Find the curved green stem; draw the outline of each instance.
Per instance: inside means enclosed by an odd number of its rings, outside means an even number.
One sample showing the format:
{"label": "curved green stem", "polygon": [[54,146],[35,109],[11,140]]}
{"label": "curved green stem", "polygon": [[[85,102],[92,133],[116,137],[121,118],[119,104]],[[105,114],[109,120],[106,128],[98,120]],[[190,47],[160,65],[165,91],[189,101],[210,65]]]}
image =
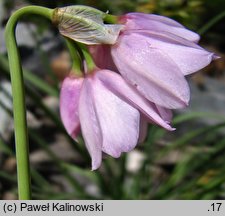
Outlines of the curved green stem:
{"label": "curved green stem", "polygon": [[10,68],[12,89],[13,99],[14,123],[15,133],[16,147],[17,167],[18,183],[18,187],[19,199],[23,200],[27,200],[31,198],[30,176],[29,157],[29,150],[27,130],[26,115],[25,101],[24,90],[24,86],[22,70],[19,53],[15,37],[15,31],[16,25],[18,21],[23,15],[28,14],[35,14],[43,16],[51,20],[52,18],[53,10],[47,8],[36,6],[27,6],[16,11],[10,18],[6,26],[5,35],[6,44],[8,53],[9,64]]}
{"label": "curved green stem", "polygon": [[64,37],[66,41],[67,47],[69,51],[72,61],[72,73],[78,76],[82,76],[81,65],[81,59],[75,46],[74,40],[73,42],[70,38]]}
{"label": "curved green stem", "polygon": [[205,33],[214,25],[219,21],[225,17],[225,11],[222,12],[213,18],[208,22],[201,28],[200,29],[198,32],[201,36],[202,35]]}
{"label": "curved green stem", "polygon": [[78,42],[77,43],[82,52],[87,65],[88,73],[93,71],[96,67],[95,63],[86,45]]}

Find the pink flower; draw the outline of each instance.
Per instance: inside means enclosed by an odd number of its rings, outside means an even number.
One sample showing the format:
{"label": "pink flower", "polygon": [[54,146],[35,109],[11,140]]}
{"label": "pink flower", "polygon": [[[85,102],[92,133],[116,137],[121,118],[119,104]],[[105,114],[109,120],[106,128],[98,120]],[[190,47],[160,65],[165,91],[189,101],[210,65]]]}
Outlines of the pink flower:
{"label": "pink flower", "polygon": [[129,13],[120,17],[120,21],[121,23],[125,23],[125,30],[149,30],[157,32],[164,32],[165,34],[169,33],[170,34],[176,35],[190,41],[197,42],[199,41],[200,37],[197,33],[194,32],[189,30],[179,23],[174,20],[171,19],[163,16],[153,14],[149,14],[139,13],[133,12],[135,13]]}
{"label": "pink flower", "polygon": [[61,88],[60,101],[60,112],[63,123],[68,133],[75,139],[81,130],[87,148],[92,158],[92,169],[95,170],[100,166],[102,159],[102,151],[116,158],[120,156],[122,152],[129,152],[136,146],[137,142],[145,136],[144,131],[139,136],[140,118],[143,119],[141,126],[142,128],[146,128],[147,121],[161,126],[168,130],[173,130],[169,124],[171,117],[171,112],[148,101],[140,94],[136,90],[133,86],[124,81],[120,75],[114,72],[107,70],[102,70],[96,69],[95,71],[82,77],[69,76],[64,81]]}
{"label": "pink flower", "polygon": [[121,33],[115,45],[99,45],[90,47],[90,50],[99,68],[105,68],[117,70],[124,78],[127,81],[134,86],[148,100],[162,107],[170,109],[182,108],[188,105],[190,97],[189,88],[185,76],[195,72],[201,69],[210,63],[214,59],[219,58],[212,53],[195,44],[200,39],[197,34],[185,28],[180,24],[168,18],[160,16],[137,13],[130,13],[120,17],[120,23],[125,25],[124,29]]}

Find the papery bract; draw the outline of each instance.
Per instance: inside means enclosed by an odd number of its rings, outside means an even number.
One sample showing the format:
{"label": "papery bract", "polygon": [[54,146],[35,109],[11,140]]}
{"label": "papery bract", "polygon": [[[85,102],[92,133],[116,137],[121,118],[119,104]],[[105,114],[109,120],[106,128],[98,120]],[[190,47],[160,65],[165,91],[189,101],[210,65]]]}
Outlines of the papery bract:
{"label": "papery bract", "polygon": [[54,22],[56,23],[61,34],[74,40],[88,45],[93,44],[114,44],[116,41],[120,32],[124,25],[118,24],[104,24],[103,20],[106,15],[106,13],[91,7],[79,5],[74,6],[70,6],[58,8],[54,11]]}

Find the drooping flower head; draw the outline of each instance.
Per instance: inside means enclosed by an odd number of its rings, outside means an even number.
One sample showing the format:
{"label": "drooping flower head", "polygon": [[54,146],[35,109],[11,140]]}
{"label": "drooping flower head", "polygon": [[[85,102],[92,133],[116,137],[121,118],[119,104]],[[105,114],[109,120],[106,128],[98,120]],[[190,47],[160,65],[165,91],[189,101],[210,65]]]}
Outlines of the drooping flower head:
{"label": "drooping flower head", "polygon": [[165,17],[156,15],[150,15],[139,13],[130,13],[120,17],[120,23],[125,26],[121,32],[115,45],[103,45],[91,46],[90,50],[98,66],[113,69],[117,68],[117,71],[145,97],[150,101],[158,105],[171,109],[181,108],[187,106],[190,98],[189,92],[189,88],[184,76],[191,74],[201,69],[209,64],[212,60],[217,58],[216,54],[207,51],[195,43],[200,39],[197,34],[187,29],[177,22]]}
{"label": "drooping flower head", "polygon": [[[71,75],[66,78],[62,85],[60,97],[60,112],[63,123],[70,136],[76,139],[77,135],[81,132],[92,159],[92,170],[98,169],[102,160],[102,151],[116,158],[123,152],[131,151],[134,147],[146,137],[148,123],[156,124],[168,130],[174,130],[170,125],[172,114],[171,109],[183,108],[188,105],[190,97],[189,87],[185,76],[195,72],[209,64],[212,60],[218,58],[212,53],[207,51],[198,45],[199,36],[175,21],[162,16],[137,13],[130,13],[119,17],[117,24],[111,25],[105,24],[104,20],[107,14],[88,7],[66,7],[56,11],[59,29],[62,34],[76,41],[87,44],[95,62],[91,62],[91,70],[84,72],[82,76]],[[90,56],[84,59],[88,63]],[[87,50],[82,54],[87,55]]]}
{"label": "drooping flower head", "polygon": [[92,170],[96,169],[100,166],[102,158],[102,151],[116,158],[120,156],[122,152],[127,152],[132,150],[138,142],[139,137],[140,117],[140,113],[144,118],[144,120],[161,126],[168,130],[173,130],[169,124],[167,112],[163,113],[163,108],[157,107],[152,103],[146,100],[143,96],[138,93],[134,87],[124,81],[120,75],[112,71],[96,69],[95,71],[83,77],[70,76],[65,79],[61,87],[60,102],[60,112],[63,123],[68,133],[75,139],[81,130],[88,150],[92,158]]}

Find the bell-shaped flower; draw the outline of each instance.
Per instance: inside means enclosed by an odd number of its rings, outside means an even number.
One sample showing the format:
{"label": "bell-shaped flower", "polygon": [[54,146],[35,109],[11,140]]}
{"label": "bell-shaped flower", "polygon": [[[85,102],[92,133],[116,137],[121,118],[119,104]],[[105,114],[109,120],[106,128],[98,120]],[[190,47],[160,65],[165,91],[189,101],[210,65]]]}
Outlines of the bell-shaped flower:
{"label": "bell-shaped flower", "polygon": [[181,108],[187,106],[190,98],[189,87],[184,76],[196,72],[209,64],[214,59],[218,58],[215,54],[207,51],[195,43],[198,39],[198,35],[185,28],[180,24],[170,19],[161,16],[136,13],[132,13],[120,17],[120,22],[125,26],[120,35],[116,44],[111,46],[105,45],[91,46],[90,50],[98,66],[116,70],[146,98],[150,101],[160,106],[171,109]]}
{"label": "bell-shaped flower", "polygon": [[146,122],[157,124],[168,130],[174,130],[169,124],[171,117],[170,111],[155,105],[147,100],[131,85],[124,81],[124,79],[117,73],[107,70],[102,70],[96,69],[95,71],[82,77],[69,76],[63,81],[60,96],[60,112],[63,123],[68,133],[75,139],[81,130],[86,146],[92,158],[92,169],[95,170],[100,166],[102,159],[102,151],[116,158],[120,156],[122,152],[128,152],[132,150],[140,140],[146,136],[146,130],[139,133],[141,117],[143,120],[143,125],[141,122],[141,128],[146,128]]}

